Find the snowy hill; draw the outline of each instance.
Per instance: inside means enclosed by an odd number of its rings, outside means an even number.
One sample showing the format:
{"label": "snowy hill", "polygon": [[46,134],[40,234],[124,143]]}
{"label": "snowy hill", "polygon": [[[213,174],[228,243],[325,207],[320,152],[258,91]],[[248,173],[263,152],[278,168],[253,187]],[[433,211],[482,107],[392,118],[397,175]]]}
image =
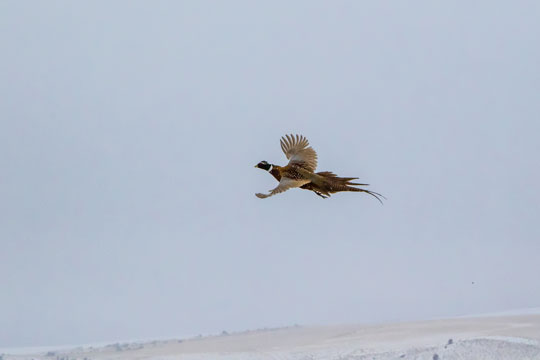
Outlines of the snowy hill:
{"label": "snowy hill", "polygon": [[4,355],[3,360],[42,359],[181,359],[190,360],[213,359],[245,360],[250,359],[320,360],[415,359],[540,359],[540,315],[537,310],[493,315],[390,324],[292,327],[266,330],[260,330],[185,339],[174,339],[161,341],[122,343],[99,347],[81,347],[69,350],[61,350],[22,355]]}

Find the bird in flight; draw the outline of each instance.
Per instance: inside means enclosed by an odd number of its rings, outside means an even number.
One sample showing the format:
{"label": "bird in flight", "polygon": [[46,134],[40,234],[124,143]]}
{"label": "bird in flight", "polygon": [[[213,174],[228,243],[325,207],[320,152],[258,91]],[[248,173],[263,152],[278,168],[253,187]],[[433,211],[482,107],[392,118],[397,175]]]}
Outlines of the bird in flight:
{"label": "bird in flight", "polygon": [[304,136],[291,134],[281,138],[280,143],[283,151],[289,162],[286,166],[280,166],[268,163],[267,161],[261,161],[255,167],[268,171],[279,183],[277,187],[273,189],[267,194],[257,193],[256,196],[260,198],[266,198],[293,188],[299,188],[312,191],[323,198],[329,197],[334,193],[344,191],[359,192],[363,192],[375,197],[378,201],[382,203],[381,198],[385,198],[381,194],[353,186],[367,186],[368,184],[353,183],[351,181],[359,178],[350,178],[339,177],[331,172],[327,171],[314,173],[317,166],[317,154]]}

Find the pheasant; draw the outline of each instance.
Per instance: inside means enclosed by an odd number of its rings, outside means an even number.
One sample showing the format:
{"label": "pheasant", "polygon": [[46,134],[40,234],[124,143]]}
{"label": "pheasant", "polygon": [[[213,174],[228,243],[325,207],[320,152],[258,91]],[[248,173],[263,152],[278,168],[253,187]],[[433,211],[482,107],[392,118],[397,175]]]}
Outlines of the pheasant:
{"label": "pheasant", "polygon": [[328,171],[314,173],[317,166],[317,155],[314,149],[310,146],[308,141],[303,135],[290,135],[283,136],[280,141],[281,147],[289,162],[286,166],[280,166],[268,163],[267,161],[261,161],[255,167],[268,171],[279,183],[277,187],[273,189],[267,194],[257,193],[256,196],[260,198],[266,198],[288,190],[292,188],[299,188],[312,191],[319,196],[326,198],[337,192],[345,191],[358,192],[364,192],[374,197],[381,203],[384,196],[378,193],[364,189],[358,188],[353,186],[367,186],[368,184],[353,183],[351,181],[359,178],[347,177],[339,177],[333,173]]}

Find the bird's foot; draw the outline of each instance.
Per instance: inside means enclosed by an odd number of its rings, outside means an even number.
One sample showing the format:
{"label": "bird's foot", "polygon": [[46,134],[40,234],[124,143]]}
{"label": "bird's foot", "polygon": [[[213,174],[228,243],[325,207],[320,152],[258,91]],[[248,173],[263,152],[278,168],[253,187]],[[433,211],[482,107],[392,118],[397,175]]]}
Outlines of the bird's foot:
{"label": "bird's foot", "polygon": [[324,199],[328,198],[327,197],[327,196],[322,195],[322,193],[315,191],[316,194]]}

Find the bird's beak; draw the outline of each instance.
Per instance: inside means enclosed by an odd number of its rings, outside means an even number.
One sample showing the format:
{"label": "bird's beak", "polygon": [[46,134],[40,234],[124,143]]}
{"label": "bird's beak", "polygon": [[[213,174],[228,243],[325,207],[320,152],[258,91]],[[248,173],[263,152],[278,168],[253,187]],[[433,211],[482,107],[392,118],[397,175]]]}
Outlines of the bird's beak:
{"label": "bird's beak", "polygon": [[257,165],[253,166],[256,168],[257,168]]}

